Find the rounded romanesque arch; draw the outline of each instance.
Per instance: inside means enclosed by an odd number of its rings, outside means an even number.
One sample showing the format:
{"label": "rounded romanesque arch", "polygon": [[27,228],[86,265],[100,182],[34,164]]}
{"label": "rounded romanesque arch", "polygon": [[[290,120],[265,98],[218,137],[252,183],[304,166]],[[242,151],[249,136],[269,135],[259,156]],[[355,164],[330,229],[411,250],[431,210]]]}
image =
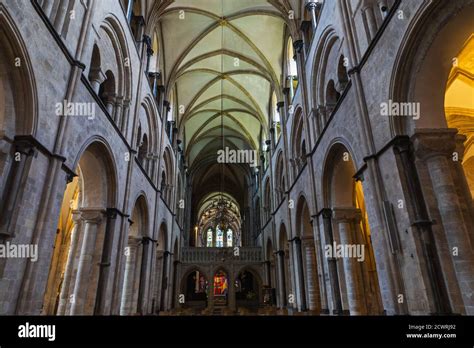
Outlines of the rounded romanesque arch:
{"label": "rounded romanesque arch", "polygon": [[180,286],[180,295],[183,294],[185,295],[183,307],[188,308],[192,308],[203,309],[207,307],[208,303],[209,294],[210,288],[209,277],[207,273],[203,271],[200,267],[193,265],[186,270],[183,275],[181,279]]}
{"label": "rounded romanesque arch", "polygon": [[292,141],[291,148],[292,157],[290,161],[292,167],[293,177],[293,181],[297,177],[299,173],[303,168],[306,163],[307,150],[306,146],[305,133],[303,130],[304,117],[303,113],[302,108],[297,108],[294,116],[293,125],[291,136]]}
{"label": "rounded romanesque arch", "polygon": [[[0,3],[0,191],[2,195],[0,199],[0,222],[1,230],[5,231],[7,235],[11,235],[15,224],[13,211],[18,208],[14,206],[17,194],[6,188],[12,186],[16,177],[27,175],[27,166],[19,165],[31,161],[32,155],[31,149],[32,145],[25,136],[36,136],[38,124],[36,82],[31,61],[22,37],[4,5]],[[14,160],[14,153],[21,153],[21,160]]]}
{"label": "rounded romanesque arch", "polygon": [[[419,7],[398,51],[392,74],[389,97],[393,105],[403,109],[403,115],[392,108],[390,122],[392,135],[401,135],[404,140],[395,151],[403,163],[402,173],[410,186],[410,199],[413,203],[413,218],[407,224],[407,230],[414,221],[421,220],[428,216],[436,217],[438,224],[414,227],[419,231],[425,229],[430,237],[430,241],[426,247],[432,255],[425,261],[429,266],[426,281],[434,295],[426,297],[425,303],[435,312],[473,312],[474,305],[473,292],[474,276],[463,271],[464,264],[474,265],[474,254],[468,245],[474,245],[474,235],[472,227],[474,210],[473,201],[474,182],[472,177],[474,109],[473,97],[474,85],[472,61],[474,54],[474,44],[472,18],[474,14],[474,0],[459,2],[439,2],[427,3]],[[462,261],[456,258],[448,263],[441,260],[456,246],[465,257]],[[454,287],[445,278],[454,277],[459,280],[460,287]],[[416,200],[422,194],[426,200]],[[430,26],[423,24],[428,22],[437,23]],[[445,276],[439,277],[442,272]]]}
{"label": "rounded romanesque arch", "polygon": [[129,126],[130,108],[132,81],[132,73],[130,67],[131,60],[123,29],[118,19],[110,14],[100,25],[101,36],[92,46],[89,69],[87,75],[93,89],[102,101],[109,115],[120,130],[122,132],[126,134]]}
{"label": "rounded romanesque arch", "polygon": [[[111,222],[108,218],[109,209],[116,206],[117,194],[115,162],[107,144],[93,138],[84,146],[76,165],[78,176],[67,185],[64,196],[60,214],[55,245],[55,250],[52,257],[45,300],[45,312],[49,314],[97,314],[101,309],[103,304],[104,278],[99,265],[104,256],[105,245],[110,243],[114,236],[106,235],[111,229]],[[76,301],[68,301],[72,296]]]}
{"label": "rounded romanesque arch", "polygon": [[[351,153],[342,143],[335,143],[330,149],[326,158],[325,169],[323,180],[325,202],[331,214],[329,218],[331,222],[326,235],[325,258],[339,257],[337,265],[330,270],[331,278],[344,276],[344,281],[339,284],[332,283],[334,294],[335,302],[341,301],[342,310],[347,310],[352,314],[377,314],[382,312],[381,298],[374,253],[372,245],[371,232],[365,202],[362,183],[354,178],[355,174],[355,167]],[[342,253],[338,257],[336,252]]]}
{"label": "rounded romanesque arch", "polygon": [[262,292],[263,286],[261,277],[259,273],[254,269],[250,266],[243,266],[236,274],[235,281],[236,303],[237,308],[243,307],[246,308],[258,309],[259,305],[262,301]]}

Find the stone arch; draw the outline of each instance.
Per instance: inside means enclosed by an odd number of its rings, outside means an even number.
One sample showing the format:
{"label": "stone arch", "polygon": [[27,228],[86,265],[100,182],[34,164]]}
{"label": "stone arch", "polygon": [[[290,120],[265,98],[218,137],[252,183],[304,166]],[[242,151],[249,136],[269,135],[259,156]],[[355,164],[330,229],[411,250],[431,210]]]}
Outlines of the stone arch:
{"label": "stone arch", "polygon": [[[125,132],[128,126],[128,121],[130,110],[132,75],[129,52],[125,34],[119,20],[114,15],[109,15],[101,22],[100,29],[103,35],[100,36],[100,40],[95,42],[92,47],[91,60],[91,65],[89,68],[88,76],[93,88],[103,101],[110,116],[122,132]],[[100,56],[100,60],[96,59]]]}
{"label": "stone arch", "polygon": [[154,177],[156,160],[158,152],[157,134],[159,134],[157,123],[157,113],[154,104],[151,100],[151,96],[147,95],[142,102],[139,114],[135,138],[137,139],[138,154],[137,154],[139,162],[144,170],[150,177]]}
{"label": "stone arch", "polygon": [[340,67],[342,55],[342,44],[340,39],[335,30],[332,26],[328,26],[323,31],[318,42],[313,62],[313,69],[311,74],[312,88],[313,93],[312,100],[313,107],[317,113],[315,122],[318,135],[323,130],[333,112],[344,86],[343,79],[340,84],[338,79],[342,78],[341,67]]}
{"label": "stone arch", "polygon": [[[243,306],[246,307],[257,307],[261,301],[262,297],[263,283],[260,275],[253,267],[249,266],[244,266],[237,271],[235,277],[236,293],[236,297],[237,307]],[[252,279],[247,279],[249,284],[246,284],[245,278],[251,278]],[[250,274],[250,277],[246,273]]]}
{"label": "stone arch", "polygon": [[[94,137],[85,143],[75,163],[78,175],[66,188],[60,215],[56,240],[49,273],[47,289],[45,295],[44,311],[48,314],[99,314],[103,308],[104,294],[104,284],[103,269],[99,266],[104,255],[104,250],[108,250],[114,236],[105,237],[110,228],[112,222],[105,217],[109,215],[109,208],[115,208],[117,196],[117,182],[116,171],[113,156],[106,142]],[[72,296],[74,301],[69,301]]]}
{"label": "stone arch", "polygon": [[[116,162],[111,147],[105,140],[100,137],[93,137],[84,143],[78,156],[74,162],[74,168],[79,167],[83,176],[82,185],[82,202],[81,206],[100,207],[104,209],[108,207],[117,207],[117,184],[118,180],[117,175]],[[87,193],[87,188],[97,188],[97,190],[89,189],[91,193]]]}
{"label": "stone arch", "polygon": [[[0,4],[0,48],[0,131],[4,132],[7,137],[12,138],[16,135],[36,135],[37,113],[37,94],[36,83],[30,58],[25,43],[12,19],[3,4]],[[6,117],[10,115],[14,115],[14,117]]]}
{"label": "stone arch", "polygon": [[[184,307],[199,308],[203,309],[207,307],[208,300],[209,284],[209,275],[199,266],[194,265],[186,270],[186,271],[181,278],[180,287],[180,294],[184,294],[185,298]],[[194,280],[194,288],[190,289],[190,280]]]}
{"label": "stone arch", "polygon": [[[472,34],[472,17],[474,13],[474,1],[470,0],[462,2],[437,2],[423,6],[416,14],[402,41],[404,43],[399,49],[391,78],[390,99],[396,102],[417,102],[420,106],[420,119],[415,122],[412,117],[391,117],[392,136],[403,134],[412,135],[416,128],[447,128],[444,104],[446,87],[453,64],[453,60],[458,54],[463,45]],[[427,26],[422,24],[428,22],[443,24],[437,26]]]}
{"label": "stone arch", "polygon": [[[410,177],[416,176],[415,187],[424,195],[423,208],[428,216],[439,216],[440,223],[429,227],[431,237],[430,248],[433,255],[427,262],[432,262],[433,267],[450,273],[459,281],[459,288],[439,277],[428,269],[430,287],[434,295],[430,304],[435,312],[461,312],[473,313],[474,304],[472,287],[474,283],[474,276],[462,270],[466,264],[474,265],[474,255],[472,251],[474,236],[472,227],[474,210],[471,191],[474,184],[471,174],[472,166],[470,159],[472,152],[464,153],[472,147],[474,116],[472,98],[468,98],[474,89],[472,63],[463,66],[462,59],[465,48],[470,56],[474,50],[468,48],[473,36],[472,18],[474,14],[474,0],[460,2],[436,2],[423,4],[414,15],[397,54],[391,78],[389,97],[395,104],[406,106],[408,117],[390,117],[391,135],[403,135],[412,152],[400,151],[400,156],[408,153],[409,159],[403,169],[406,173],[412,169],[413,173]],[[465,256],[463,260],[456,257],[449,259],[452,263],[440,261],[455,246]],[[469,93],[463,94],[451,89],[459,79],[459,72]],[[427,26],[427,22],[439,24]],[[407,138],[411,136],[411,145]]]}
{"label": "stone arch", "polygon": [[326,158],[323,179],[323,195],[326,205],[331,211],[331,226],[332,239],[336,245],[351,247],[353,254],[344,256],[341,263],[337,265],[337,270],[331,276],[342,278],[340,292],[343,308],[348,309],[351,314],[378,314],[382,312],[382,306],[376,264],[370,235],[371,231],[369,225],[362,184],[354,178],[356,170],[351,153],[342,142],[335,142],[331,147]]}
{"label": "stone arch", "polygon": [[213,303],[214,307],[219,306],[227,306],[229,302],[229,291],[231,288],[231,282],[234,283],[234,278],[232,273],[223,265],[219,265],[213,269],[211,273],[213,277],[209,280],[212,282],[211,287],[213,289],[213,293],[211,295],[213,298]]}
{"label": "stone arch", "polygon": [[305,132],[303,131],[304,117],[303,113],[302,108],[298,107],[296,111],[293,119],[292,130],[292,147],[291,145],[292,158],[290,162],[293,168],[293,179],[295,179],[306,163],[306,157],[307,153],[305,137]]}
{"label": "stone arch", "polygon": [[277,201],[276,201],[275,205],[278,205],[283,199],[285,194],[286,188],[286,180],[284,164],[283,155],[283,151],[280,151],[277,155],[276,165],[275,170],[275,176],[274,174],[275,182],[274,189],[276,193],[275,197],[276,197]]}
{"label": "stone arch", "polygon": [[174,180],[173,165],[173,157],[171,154],[172,152],[169,147],[166,147],[163,153],[163,160],[161,172],[161,176],[160,187],[162,192],[162,196],[165,202],[169,205],[171,200],[171,194]]}
{"label": "stone arch", "polygon": [[[8,236],[12,235],[16,225],[16,219],[14,211],[18,209],[20,190],[14,189],[20,178],[27,177],[33,158],[32,145],[28,139],[22,140],[23,136],[36,136],[38,120],[38,94],[32,64],[25,43],[4,4],[0,4],[0,150],[0,191],[2,195],[0,199],[0,230]],[[20,160],[15,160],[14,154],[21,156]]]}
{"label": "stone arch", "polygon": [[338,56],[337,52],[339,51],[338,46],[341,46],[339,38],[334,28],[329,26],[323,30],[316,48],[316,53],[313,62],[312,81],[312,90],[316,92],[313,96],[313,103],[314,107],[318,107],[320,105],[324,106],[326,102],[325,94],[325,90],[329,80],[332,79],[337,81],[337,70]]}

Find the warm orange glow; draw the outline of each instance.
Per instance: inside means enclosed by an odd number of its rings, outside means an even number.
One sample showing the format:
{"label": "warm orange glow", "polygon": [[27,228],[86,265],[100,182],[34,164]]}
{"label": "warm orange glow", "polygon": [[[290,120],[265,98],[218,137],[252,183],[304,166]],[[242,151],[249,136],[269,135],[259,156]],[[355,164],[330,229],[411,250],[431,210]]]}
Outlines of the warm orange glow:
{"label": "warm orange glow", "polygon": [[473,171],[474,167],[474,146],[472,146],[474,139],[474,33],[466,42],[459,52],[458,56],[453,59],[453,66],[447,84],[445,98],[445,110],[447,122],[449,128],[457,128],[461,134],[467,137],[464,144],[465,150],[463,161],[463,166],[472,197],[474,197],[474,175]]}

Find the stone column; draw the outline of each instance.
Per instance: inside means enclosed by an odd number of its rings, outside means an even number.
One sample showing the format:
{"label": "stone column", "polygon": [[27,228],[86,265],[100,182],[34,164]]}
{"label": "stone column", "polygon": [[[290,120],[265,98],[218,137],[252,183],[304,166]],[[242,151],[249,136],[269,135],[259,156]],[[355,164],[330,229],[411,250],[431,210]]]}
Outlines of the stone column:
{"label": "stone column", "polygon": [[[95,314],[107,314],[107,308],[109,308],[108,314],[110,312],[110,296],[112,293],[112,286],[109,282],[109,278],[111,266],[112,251],[115,233],[115,226],[117,215],[117,210],[109,207],[106,211],[106,218],[107,216],[104,238],[98,283],[98,287],[95,310]],[[108,294],[108,290],[111,292]]]}
{"label": "stone column", "polygon": [[317,274],[315,247],[312,237],[303,239],[304,261],[306,266],[305,268],[306,272],[306,276],[308,299],[308,310],[319,313],[321,308],[320,307],[321,300],[320,297],[320,292]]}
{"label": "stone column", "polygon": [[60,294],[59,302],[57,311],[56,315],[64,315],[66,312],[67,302],[69,301],[69,297],[70,287],[73,280],[73,276],[74,260],[77,250],[79,238],[81,234],[81,211],[73,211],[72,216],[73,223],[74,223],[71,234],[71,242],[68,254],[68,256],[62,284]]}
{"label": "stone column", "polygon": [[297,278],[296,280],[297,284],[295,284],[297,289],[299,289],[299,306],[301,311],[307,311],[306,294],[304,274],[301,240],[299,237],[296,237],[292,240],[295,254],[294,260],[295,262],[295,269]]}
{"label": "stone column", "polygon": [[365,14],[369,31],[370,39],[372,40],[375,36],[378,30],[375,15],[372,7],[368,6],[368,7],[362,9],[363,13]]}
{"label": "stone column", "polygon": [[85,305],[89,284],[89,279],[93,266],[92,261],[93,261],[96,242],[99,227],[102,221],[102,217],[103,213],[102,210],[94,209],[81,209],[82,216],[84,227],[84,233],[78,266],[75,284],[74,288],[73,301],[71,308],[71,315],[79,315],[84,314]]}
{"label": "stone column", "polygon": [[147,298],[146,287],[148,275],[147,273],[148,267],[148,259],[150,244],[150,239],[145,236],[142,240],[142,255],[140,267],[140,274],[138,294],[138,304],[137,308],[139,313],[143,315],[148,314],[146,313],[147,303]]}
{"label": "stone column", "polygon": [[156,254],[156,265],[155,269],[157,273],[156,279],[155,290],[154,288],[155,295],[154,314],[158,314],[161,309],[160,305],[161,305],[162,288],[163,270],[163,251],[157,249]]}
{"label": "stone column", "polygon": [[266,281],[266,285],[270,287],[271,289],[271,261],[268,260],[264,262],[265,274]]}
{"label": "stone column", "polygon": [[[463,216],[466,222],[466,226],[472,226],[474,222],[474,213],[473,198],[466,176],[462,163],[464,158],[465,147],[464,145],[467,139],[466,135],[457,134],[455,139],[456,141],[456,152],[458,155],[458,161],[455,161],[455,165],[453,169],[453,177],[455,181],[460,183],[457,188],[458,188],[458,195],[460,196],[460,200]],[[471,243],[471,247],[474,247],[474,229],[468,229],[468,233]]]}
{"label": "stone column", "polygon": [[[361,270],[361,266],[357,260],[356,255],[344,255],[343,260],[345,277],[350,313],[352,315],[367,315],[367,310],[364,298],[363,281]],[[341,247],[355,246],[357,247],[355,236],[355,224],[359,222],[361,218],[360,210],[355,208],[350,207],[348,208],[335,208],[333,211],[333,218],[338,227],[341,243]]]}
{"label": "stone column", "polygon": [[115,100],[114,110],[113,111],[114,113],[113,118],[116,124],[119,128],[120,129],[121,128],[123,113],[123,104],[124,98],[122,97],[117,97]]}
{"label": "stone column", "polygon": [[43,11],[48,18],[50,17],[53,6],[54,0],[45,0],[42,5]]}
{"label": "stone column", "polygon": [[164,311],[168,309],[166,304],[167,304],[168,285],[169,271],[169,262],[170,252],[168,251],[164,251],[163,254],[162,280],[161,286],[160,307],[160,311]]}
{"label": "stone column", "polygon": [[278,275],[279,295],[280,301],[279,305],[281,309],[285,307],[287,303],[286,292],[286,288],[285,267],[285,262],[284,258],[286,253],[282,250],[280,250],[276,252],[278,260]]}
{"label": "stone column", "polygon": [[15,235],[15,231],[16,223],[19,213],[18,207],[23,198],[25,189],[25,185],[23,184],[28,176],[32,161],[35,156],[36,152],[34,144],[31,143],[30,139],[14,140],[14,157],[19,156],[19,158],[13,158],[4,188],[3,197],[3,201],[0,201],[0,240],[10,238]]}
{"label": "stone column", "polygon": [[[113,95],[106,95],[105,102],[106,109],[108,113],[113,120],[114,117],[114,112],[115,100],[115,96]],[[115,119],[114,120],[115,122]]]}
{"label": "stone column", "polygon": [[140,239],[130,237],[128,243],[126,251],[125,270],[120,313],[122,315],[131,315],[133,311],[133,293],[135,282],[135,278],[137,263],[137,253],[140,242]]}
{"label": "stone column", "polygon": [[[328,264],[328,271],[330,280],[332,297],[333,305],[333,314],[339,315],[343,313],[342,304],[341,293],[337,269],[337,258],[331,257],[327,258]],[[332,210],[327,208],[322,210],[323,223],[324,227],[325,241],[326,245],[331,245],[332,247],[334,241],[332,229]]]}
{"label": "stone column", "polygon": [[126,99],[123,102],[123,109],[122,114],[121,123],[119,126],[120,130],[121,130],[124,137],[128,139],[128,127],[129,123],[130,105],[130,100]]}
{"label": "stone column", "polygon": [[100,67],[91,67],[89,74],[89,80],[94,91],[98,96],[100,88],[100,87],[102,83],[106,80],[106,75],[105,75]]}
{"label": "stone column", "polygon": [[126,11],[126,16],[129,23],[130,23],[132,18],[133,12],[133,8],[134,0],[128,0],[128,5]]}
{"label": "stone column", "polygon": [[310,12],[311,16],[311,20],[313,28],[314,33],[315,32],[317,27],[318,22],[317,21],[318,13],[320,10],[322,6],[322,5],[319,1],[315,0],[309,0],[306,5],[306,9]]}
{"label": "stone column", "polygon": [[234,312],[236,311],[236,294],[235,283],[236,279],[230,274],[228,274],[228,306],[231,311]]}
{"label": "stone column", "polygon": [[474,310],[474,255],[470,244],[469,233],[473,227],[467,225],[463,218],[459,197],[456,190],[458,183],[453,180],[451,169],[454,165],[452,157],[456,149],[456,139],[457,129],[420,129],[413,137],[414,146],[416,155],[426,164],[431,180],[438,207],[451,255],[453,255],[453,261],[466,308],[472,314]]}
{"label": "stone column", "polygon": [[69,1],[59,1],[58,9],[54,20],[54,27],[57,33],[61,36],[63,28],[65,22],[65,18],[69,15],[67,12],[69,4]]}

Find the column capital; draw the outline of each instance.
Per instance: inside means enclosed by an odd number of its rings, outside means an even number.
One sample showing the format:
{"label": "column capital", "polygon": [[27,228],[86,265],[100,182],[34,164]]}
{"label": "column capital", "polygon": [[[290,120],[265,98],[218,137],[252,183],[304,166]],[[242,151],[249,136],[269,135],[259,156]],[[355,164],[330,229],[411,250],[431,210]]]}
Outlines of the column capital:
{"label": "column capital", "polygon": [[321,2],[320,2],[316,0],[308,0],[305,6],[306,10],[311,11],[316,10],[321,8],[322,6]]}
{"label": "column capital", "polygon": [[342,207],[340,208],[334,208],[333,210],[333,214],[332,216],[335,222],[345,222],[349,223],[354,222],[359,222],[361,219],[361,210],[353,207]]}
{"label": "column capital", "polygon": [[96,224],[100,224],[101,223],[103,218],[104,210],[99,208],[81,208],[79,211],[81,212],[81,216],[82,220],[88,223]]}
{"label": "column capital", "polygon": [[92,67],[89,72],[89,78],[91,82],[96,82],[99,84],[100,84],[105,81],[107,77],[100,67]]}
{"label": "column capital", "polygon": [[72,213],[72,219],[75,224],[78,224],[82,219],[82,212],[79,210],[73,210]]}
{"label": "column capital", "polygon": [[300,54],[301,53],[304,46],[304,44],[303,40],[300,39],[293,42],[293,47],[296,53]]}
{"label": "column capital", "polygon": [[460,164],[463,160],[465,152],[465,143],[468,138],[465,135],[461,134],[457,134],[455,137],[455,146],[456,146],[455,150],[458,154]]}
{"label": "column capital", "polygon": [[434,157],[445,156],[451,156],[456,148],[456,141],[457,129],[419,129],[412,137],[414,147],[416,156],[421,159],[424,160]]}
{"label": "column capital", "polygon": [[332,209],[328,208],[324,208],[321,210],[321,214],[323,218],[324,219],[330,219],[332,216]]}
{"label": "column capital", "polygon": [[138,247],[142,242],[142,238],[135,236],[129,236],[127,246],[132,247]]}
{"label": "column capital", "polygon": [[122,106],[124,102],[124,97],[122,96],[116,96],[114,102],[115,100],[115,105],[119,105]]}

